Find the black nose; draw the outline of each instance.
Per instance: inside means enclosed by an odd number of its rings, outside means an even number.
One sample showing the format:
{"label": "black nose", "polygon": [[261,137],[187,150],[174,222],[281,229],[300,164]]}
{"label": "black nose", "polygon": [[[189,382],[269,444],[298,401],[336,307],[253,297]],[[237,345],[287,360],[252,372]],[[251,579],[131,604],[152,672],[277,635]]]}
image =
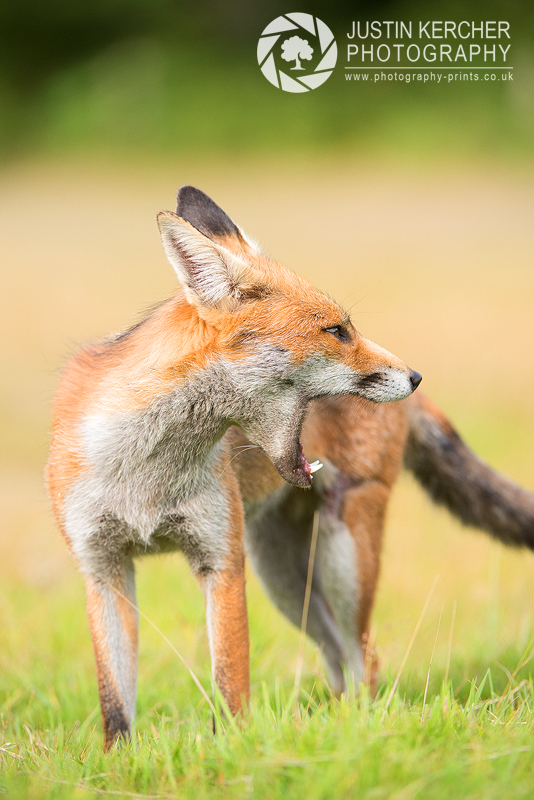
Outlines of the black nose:
{"label": "black nose", "polygon": [[414,390],[418,387],[421,382],[422,378],[421,374],[415,371],[411,370],[410,379],[410,381],[412,385]]}

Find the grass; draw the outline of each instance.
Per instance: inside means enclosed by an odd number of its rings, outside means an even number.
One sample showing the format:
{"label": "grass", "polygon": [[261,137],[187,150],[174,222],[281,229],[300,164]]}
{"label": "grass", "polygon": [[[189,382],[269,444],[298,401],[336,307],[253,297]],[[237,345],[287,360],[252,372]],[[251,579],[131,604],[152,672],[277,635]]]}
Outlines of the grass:
{"label": "grass", "polygon": [[[16,585],[3,599],[2,684],[1,688],[0,791],[10,798],[70,798],[109,795],[159,797],[242,797],[250,793],[260,797],[437,798],[452,792],[459,798],[530,797],[534,770],[532,751],[534,685],[528,673],[534,645],[529,641],[521,654],[515,647],[500,655],[504,662],[465,682],[478,668],[476,653],[467,646],[461,660],[454,651],[448,681],[444,683],[443,660],[450,656],[450,631],[443,628],[429,694],[423,703],[425,681],[411,679],[407,671],[401,672],[397,691],[392,694],[393,677],[382,681],[377,699],[349,697],[338,700],[330,696],[317,652],[307,647],[306,666],[297,706],[293,696],[294,666],[298,633],[281,622],[274,610],[263,608],[256,582],[250,581],[253,699],[249,717],[239,726],[218,711],[214,735],[212,712],[181,663],[145,621],[141,622],[142,640],[138,716],[133,741],[104,756],[91,651],[83,615],[81,581],[70,578],[60,592],[43,593]],[[140,569],[140,604],[165,627],[207,688],[210,684],[200,593],[190,592],[190,577],[180,559],[157,559]],[[170,595],[171,584],[182,584],[178,595]]]}
{"label": "grass", "polygon": [[[356,710],[353,702],[329,703],[315,697],[302,707],[297,721],[288,712],[288,700],[280,689],[278,706],[266,689],[265,697],[252,708],[246,733],[236,729],[218,737],[209,732],[206,717],[193,711],[180,727],[173,721],[159,722],[157,730],[138,731],[134,742],[105,758],[97,751],[84,731],[61,728],[51,735],[37,733],[21,750],[21,756],[2,778],[10,797],[37,797],[47,792],[56,797],[97,796],[101,793],[162,797],[241,797],[249,792],[266,798],[279,796],[412,798],[417,796],[442,797],[452,790],[459,797],[528,797],[532,779],[531,748],[526,701],[520,714],[517,705],[528,696],[528,690],[504,698],[503,709],[493,713],[500,699],[480,703],[475,686],[468,706],[458,704],[445,688],[432,704],[422,725],[416,707],[398,702],[385,721],[382,717],[380,700],[373,705],[363,698]],[[31,777],[20,769],[26,761],[33,765]],[[516,789],[509,787],[512,774]]]}
{"label": "grass", "polygon": [[[154,212],[169,205],[177,183],[191,181],[206,189],[274,254],[349,306],[363,333],[401,355],[424,375],[424,389],[452,418],[466,439],[485,459],[526,486],[533,486],[531,402],[534,376],[528,356],[532,340],[532,191],[529,176],[448,169],[428,176],[366,165],[317,163],[311,171],[285,163],[216,165],[186,161],[159,167],[138,164],[135,171],[106,165],[28,163],[6,173],[0,189],[0,226],[4,250],[0,366],[3,377],[0,407],[0,793],[11,799],[120,796],[314,798],[516,798],[532,796],[533,609],[534,558],[467,531],[425,501],[412,479],[403,476],[391,502],[373,629],[382,668],[378,698],[331,698],[319,653],[306,641],[297,710],[293,693],[299,660],[299,634],[272,608],[252,574],[248,581],[253,706],[242,727],[221,718],[214,736],[210,709],[179,659],[146,620],[141,619],[138,712],[134,742],[104,756],[94,666],[85,613],[82,582],[54,528],[42,483],[51,401],[58,369],[73,341],[85,341],[135,321],[135,312],[173,290],[173,280],[154,233]],[[179,555],[141,560],[137,568],[139,608],[165,633],[210,693],[210,673],[202,596]],[[30,231],[21,209],[32,209]]]}

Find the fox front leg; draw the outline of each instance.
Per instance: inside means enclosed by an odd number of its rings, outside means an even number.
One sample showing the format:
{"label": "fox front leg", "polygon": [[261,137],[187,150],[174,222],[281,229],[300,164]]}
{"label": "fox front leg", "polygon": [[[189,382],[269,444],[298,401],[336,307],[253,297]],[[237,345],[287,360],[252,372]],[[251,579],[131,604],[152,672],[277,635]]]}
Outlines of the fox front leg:
{"label": "fox front leg", "polygon": [[127,559],[113,570],[113,575],[105,580],[90,576],[86,577],[86,593],[87,611],[97,670],[98,686],[104,733],[104,752],[108,751],[117,738],[130,738],[131,724],[135,716],[138,647],[138,615],[136,610],[134,569],[132,559]]}
{"label": "fox front leg", "polygon": [[248,625],[245,592],[244,557],[242,553],[239,558],[232,557],[232,562],[222,571],[205,576],[201,580],[206,599],[206,613],[213,677],[231,713],[235,716],[247,708],[250,695],[249,670],[249,644]]}
{"label": "fox front leg", "polygon": [[213,678],[233,716],[247,709],[250,696],[248,621],[245,588],[244,516],[236,479],[228,469],[224,477],[227,500],[227,532],[224,555],[216,567],[195,569],[206,600],[206,614]]}

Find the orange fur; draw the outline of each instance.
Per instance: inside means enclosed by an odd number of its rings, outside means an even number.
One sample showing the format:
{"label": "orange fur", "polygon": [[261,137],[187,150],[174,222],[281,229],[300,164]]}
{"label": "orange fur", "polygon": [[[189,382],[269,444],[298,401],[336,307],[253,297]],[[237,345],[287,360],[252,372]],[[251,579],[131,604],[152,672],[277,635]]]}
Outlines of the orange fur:
{"label": "orange fur", "polygon": [[[104,752],[109,749],[118,736],[128,736],[129,716],[126,709],[117,701],[121,693],[110,656],[109,647],[106,640],[105,606],[97,587],[92,581],[87,580],[86,591],[86,604],[96,666],[104,732]],[[124,654],[130,674],[134,676],[137,668],[136,655],[138,642],[137,619],[134,609],[124,598],[117,594],[114,598],[116,609],[129,643],[129,652]]]}
{"label": "orange fur", "polygon": [[[394,356],[358,335],[344,310],[305,280],[264,257],[214,202],[190,186],[179,194],[178,214],[163,212],[158,216],[163,246],[183,286],[141,323],[115,339],[82,349],[68,364],[57,395],[47,479],[58,524],[86,576],[88,613],[98,675],[106,750],[118,736],[127,736],[134,711],[137,649],[137,621],[132,558],[166,549],[182,549],[205,593],[213,675],[233,715],[242,712],[249,699],[249,651],[244,568],[245,548],[271,596],[291,621],[300,626],[313,518],[320,511],[316,572],[311,586],[308,631],[321,644],[335,691],[345,690],[344,667],[376,687],[377,662],[370,637],[370,617],[378,578],[384,516],[390,492],[404,462],[438,502],[442,502],[467,523],[478,525],[509,544],[534,546],[534,497],[487,467],[468,450],[443,414],[422,395],[410,396],[421,378]],[[315,476],[302,450],[325,464]]]}
{"label": "orange fur", "polygon": [[[180,195],[179,214],[164,211],[158,217],[164,249],[183,286],[133,329],[108,341],[82,349],[67,365],[57,394],[47,478],[57,522],[87,578],[87,608],[97,668],[106,750],[117,736],[128,734],[134,706],[137,650],[137,624],[132,557],[148,551],[182,548],[206,595],[208,627],[214,676],[232,713],[238,713],[249,701],[249,652],[244,570],[244,502],[256,506],[278,492],[283,478],[297,486],[311,487],[312,470],[298,441],[306,407],[315,397],[350,392],[385,400],[408,395],[421,379],[397,358],[360,337],[340,307],[305,280],[264,257],[217,206],[199,191],[186,186]],[[376,532],[380,530],[387,490],[376,477],[386,463],[391,472],[391,441],[367,455],[368,470],[357,477],[367,484],[333,492],[334,517],[353,533],[355,559],[350,572],[358,575],[363,602],[357,602],[356,587],[349,587],[355,618],[345,623],[364,643],[378,568]],[[346,430],[354,439],[351,456],[338,440],[338,424],[331,421],[339,401],[316,402],[312,417],[319,425],[306,424],[303,435],[305,447],[328,459],[341,474],[356,474],[365,448],[355,430]],[[236,422],[255,439],[251,446],[235,428],[222,440],[228,427]],[[307,501],[298,502],[304,520],[308,514]]]}

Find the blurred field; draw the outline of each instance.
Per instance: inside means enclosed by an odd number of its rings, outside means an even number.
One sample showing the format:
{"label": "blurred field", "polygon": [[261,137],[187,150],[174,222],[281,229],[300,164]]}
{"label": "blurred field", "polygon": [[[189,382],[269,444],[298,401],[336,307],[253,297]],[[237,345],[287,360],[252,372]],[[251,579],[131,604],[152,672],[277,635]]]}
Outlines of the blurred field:
{"label": "blurred field", "polygon": [[[218,163],[192,160],[124,167],[118,162],[29,163],[2,171],[0,190],[1,292],[0,499],[0,613],[2,630],[0,704],[6,721],[18,703],[20,741],[30,742],[33,728],[51,730],[65,718],[84,721],[74,737],[87,736],[98,721],[96,689],[80,579],[55,530],[43,486],[51,403],[61,364],[76,345],[130,325],[142,310],[172,292],[175,279],[160,247],[154,216],[160,208],[174,208],[174,193],[181,183],[194,183],[209,194],[277,259],[308,277],[350,309],[356,326],[367,336],[390,349],[424,375],[423,390],[445,409],[469,444],[488,462],[526,486],[534,487],[532,400],[534,393],[534,225],[534,183],[530,174],[448,165],[421,173],[386,164],[360,164],[326,159],[322,162]],[[441,613],[430,685],[430,699],[440,690],[447,659],[453,604],[457,604],[450,673],[458,698],[468,698],[471,680],[481,681],[489,667],[497,691],[507,688],[506,670],[513,670],[533,636],[534,559],[530,553],[507,551],[484,536],[463,529],[445,513],[430,506],[414,483],[403,477],[391,505],[374,627],[384,677],[395,675],[436,574],[440,577],[400,683],[400,696],[421,699]],[[139,605],[180,649],[207,684],[210,680],[201,596],[179,557],[166,557],[139,564]],[[196,704],[195,688],[174,655],[143,621],[141,635],[139,726],[143,732],[184,714],[178,700]],[[261,695],[261,684],[291,686],[299,637],[268,604],[252,575],[249,582],[253,694]],[[308,691],[322,673],[317,653],[307,648]],[[99,726],[91,739],[99,746]]]}

